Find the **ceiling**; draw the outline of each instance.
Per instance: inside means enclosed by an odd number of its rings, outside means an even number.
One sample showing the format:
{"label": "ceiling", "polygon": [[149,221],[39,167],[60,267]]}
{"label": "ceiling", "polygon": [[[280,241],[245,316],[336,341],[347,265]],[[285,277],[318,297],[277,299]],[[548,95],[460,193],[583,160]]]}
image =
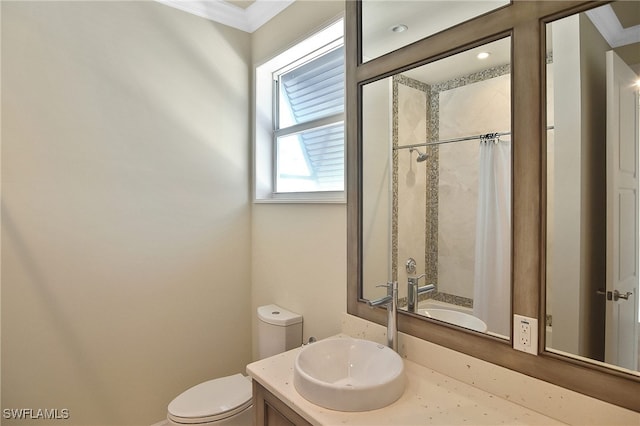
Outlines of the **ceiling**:
{"label": "ceiling", "polygon": [[254,3],[255,3],[255,0],[227,0],[227,2],[232,4],[243,9],[246,9]]}
{"label": "ceiling", "polygon": [[[451,15],[461,14],[457,23],[505,4],[504,0],[478,2],[468,1],[396,1],[367,1],[363,12],[365,24],[363,30],[365,57],[373,58],[443,29],[437,26],[445,25]],[[161,3],[250,33],[255,31],[296,0],[155,0]],[[624,60],[631,65],[640,64],[640,1],[618,1],[588,12],[590,18],[609,43]],[[411,31],[395,34],[389,31],[390,27],[399,23],[408,24]],[[424,16],[430,16],[431,27],[425,23]],[[416,27],[427,34],[415,34]],[[493,62],[503,54],[493,55]],[[486,9],[476,10],[478,6]],[[462,9],[455,9],[458,4]]]}
{"label": "ceiling", "polygon": [[586,12],[590,19],[608,43],[623,60],[633,68],[637,74],[640,70],[640,2],[636,1],[618,1]]}
{"label": "ceiling", "polygon": [[[445,58],[414,69],[403,72],[403,74],[414,79],[430,85],[447,81],[475,73],[501,66],[510,63],[511,51],[511,39],[507,37]],[[487,59],[478,59],[477,55],[482,52],[487,52],[491,54]]]}
{"label": "ceiling", "polygon": [[255,31],[295,1],[293,0],[155,0],[161,3],[228,26],[250,33]]}
{"label": "ceiling", "polygon": [[620,1],[618,2],[611,3],[611,7],[613,11],[618,19],[622,27],[626,29],[635,26],[640,25],[640,3],[636,1]]}
{"label": "ceiling", "polygon": [[[457,23],[468,19],[471,12],[478,14],[479,10],[472,10],[468,1],[453,2],[443,5],[444,2],[417,2],[399,1],[396,5],[394,2],[373,1],[366,3],[371,22],[376,21],[377,25],[363,26],[364,40],[369,40],[368,45],[363,46],[364,54],[372,58],[405,45],[424,35],[408,35],[417,27],[421,32],[430,25],[435,27],[428,30],[431,34],[442,22],[445,16]],[[587,14],[598,30],[620,57],[638,73],[640,69],[640,1],[619,1],[590,10]],[[506,38],[402,73],[427,84],[433,84],[509,63],[511,55],[510,38]],[[406,23],[409,29],[399,34],[391,32],[392,25]],[[466,6],[457,19],[451,16],[455,10],[452,5],[459,4]],[[484,3],[487,9],[500,7],[501,1],[477,2]],[[476,56],[481,51],[491,52],[490,57],[484,60],[478,60]],[[435,16],[438,22],[427,25],[422,21],[433,21]],[[395,4],[393,10],[387,8],[391,3]]]}
{"label": "ceiling", "polygon": [[[404,0],[385,1],[373,0],[365,0],[362,5],[362,47],[364,60],[375,58],[468,20],[508,4],[508,0],[479,1],[475,0],[432,0],[426,1]],[[394,27],[402,24],[406,27],[404,31],[395,31]]]}

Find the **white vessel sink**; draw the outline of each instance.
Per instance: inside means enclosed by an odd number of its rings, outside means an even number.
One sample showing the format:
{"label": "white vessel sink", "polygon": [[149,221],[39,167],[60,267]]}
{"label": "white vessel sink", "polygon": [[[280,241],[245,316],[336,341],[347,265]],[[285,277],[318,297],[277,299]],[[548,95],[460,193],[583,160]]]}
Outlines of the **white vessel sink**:
{"label": "white vessel sink", "polygon": [[480,319],[472,315],[466,313],[448,309],[433,308],[419,309],[417,312],[428,317],[439,320],[483,333],[487,331],[487,325]]}
{"label": "white vessel sink", "polygon": [[310,344],[300,351],[295,360],[294,373],[294,385],[299,394],[312,403],[330,409],[341,411],[366,411],[381,408],[395,402],[404,393],[405,383],[404,364],[400,356],[387,346],[366,340],[349,338],[330,338]]}

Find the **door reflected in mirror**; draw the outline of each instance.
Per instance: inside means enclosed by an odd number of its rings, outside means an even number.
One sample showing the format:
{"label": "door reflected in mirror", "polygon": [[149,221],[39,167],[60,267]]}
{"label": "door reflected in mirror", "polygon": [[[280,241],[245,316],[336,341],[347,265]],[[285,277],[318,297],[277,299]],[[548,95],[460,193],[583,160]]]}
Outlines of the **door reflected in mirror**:
{"label": "door reflected in mirror", "polygon": [[638,206],[639,123],[638,72],[640,68],[640,3],[621,1],[558,20],[547,24],[547,222],[546,325],[545,344],[547,350],[571,356],[609,364],[638,373],[640,360],[638,354],[640,313],[638,306],[639,223]]}
{"label": "door reflected in mirror", "polygon": [[400,310],[508,339],[510,335],[511,277],[511,117],[510,38],[505,38],[363,86],[363,243],[363,298],[372,299],[384,295],[384,290],[374,286],[389,280],[399,281]]}

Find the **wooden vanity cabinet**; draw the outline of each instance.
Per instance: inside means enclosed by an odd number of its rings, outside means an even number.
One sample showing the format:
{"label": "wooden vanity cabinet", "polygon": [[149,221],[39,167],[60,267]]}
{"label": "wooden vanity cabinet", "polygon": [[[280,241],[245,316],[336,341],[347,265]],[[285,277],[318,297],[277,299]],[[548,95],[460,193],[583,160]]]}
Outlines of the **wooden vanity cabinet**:
{"label": "wooden vanity cabinet", "polygon": [[311,426],[311,424],[284,403],[260,384],[253,380],[253,401],[255,426]]}

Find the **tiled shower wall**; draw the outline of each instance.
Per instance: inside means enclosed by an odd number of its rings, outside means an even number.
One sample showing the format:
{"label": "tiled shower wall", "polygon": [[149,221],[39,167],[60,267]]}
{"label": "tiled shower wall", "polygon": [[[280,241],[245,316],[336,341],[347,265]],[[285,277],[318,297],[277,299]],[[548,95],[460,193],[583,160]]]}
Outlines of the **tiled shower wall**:
{"label": "tiled shower wall", "polygon": [[509,64],[433,85],[429,85],[402,75],[393,78],[393,145],[394,149],[393,188],[393,263],[394,279],[400,282],[400,297],[406,296],[406,279],[405,262],[410,256],[417,261],[417,274],[426,273],[426,283],[436,284],[438,291],[426,296],[463,306],[472,307],[477,193],[479,139],[418,148],[430,155],[426,162],[416,163],[417,155],[402,146],[472,135],[510,131],[510,87]]}

